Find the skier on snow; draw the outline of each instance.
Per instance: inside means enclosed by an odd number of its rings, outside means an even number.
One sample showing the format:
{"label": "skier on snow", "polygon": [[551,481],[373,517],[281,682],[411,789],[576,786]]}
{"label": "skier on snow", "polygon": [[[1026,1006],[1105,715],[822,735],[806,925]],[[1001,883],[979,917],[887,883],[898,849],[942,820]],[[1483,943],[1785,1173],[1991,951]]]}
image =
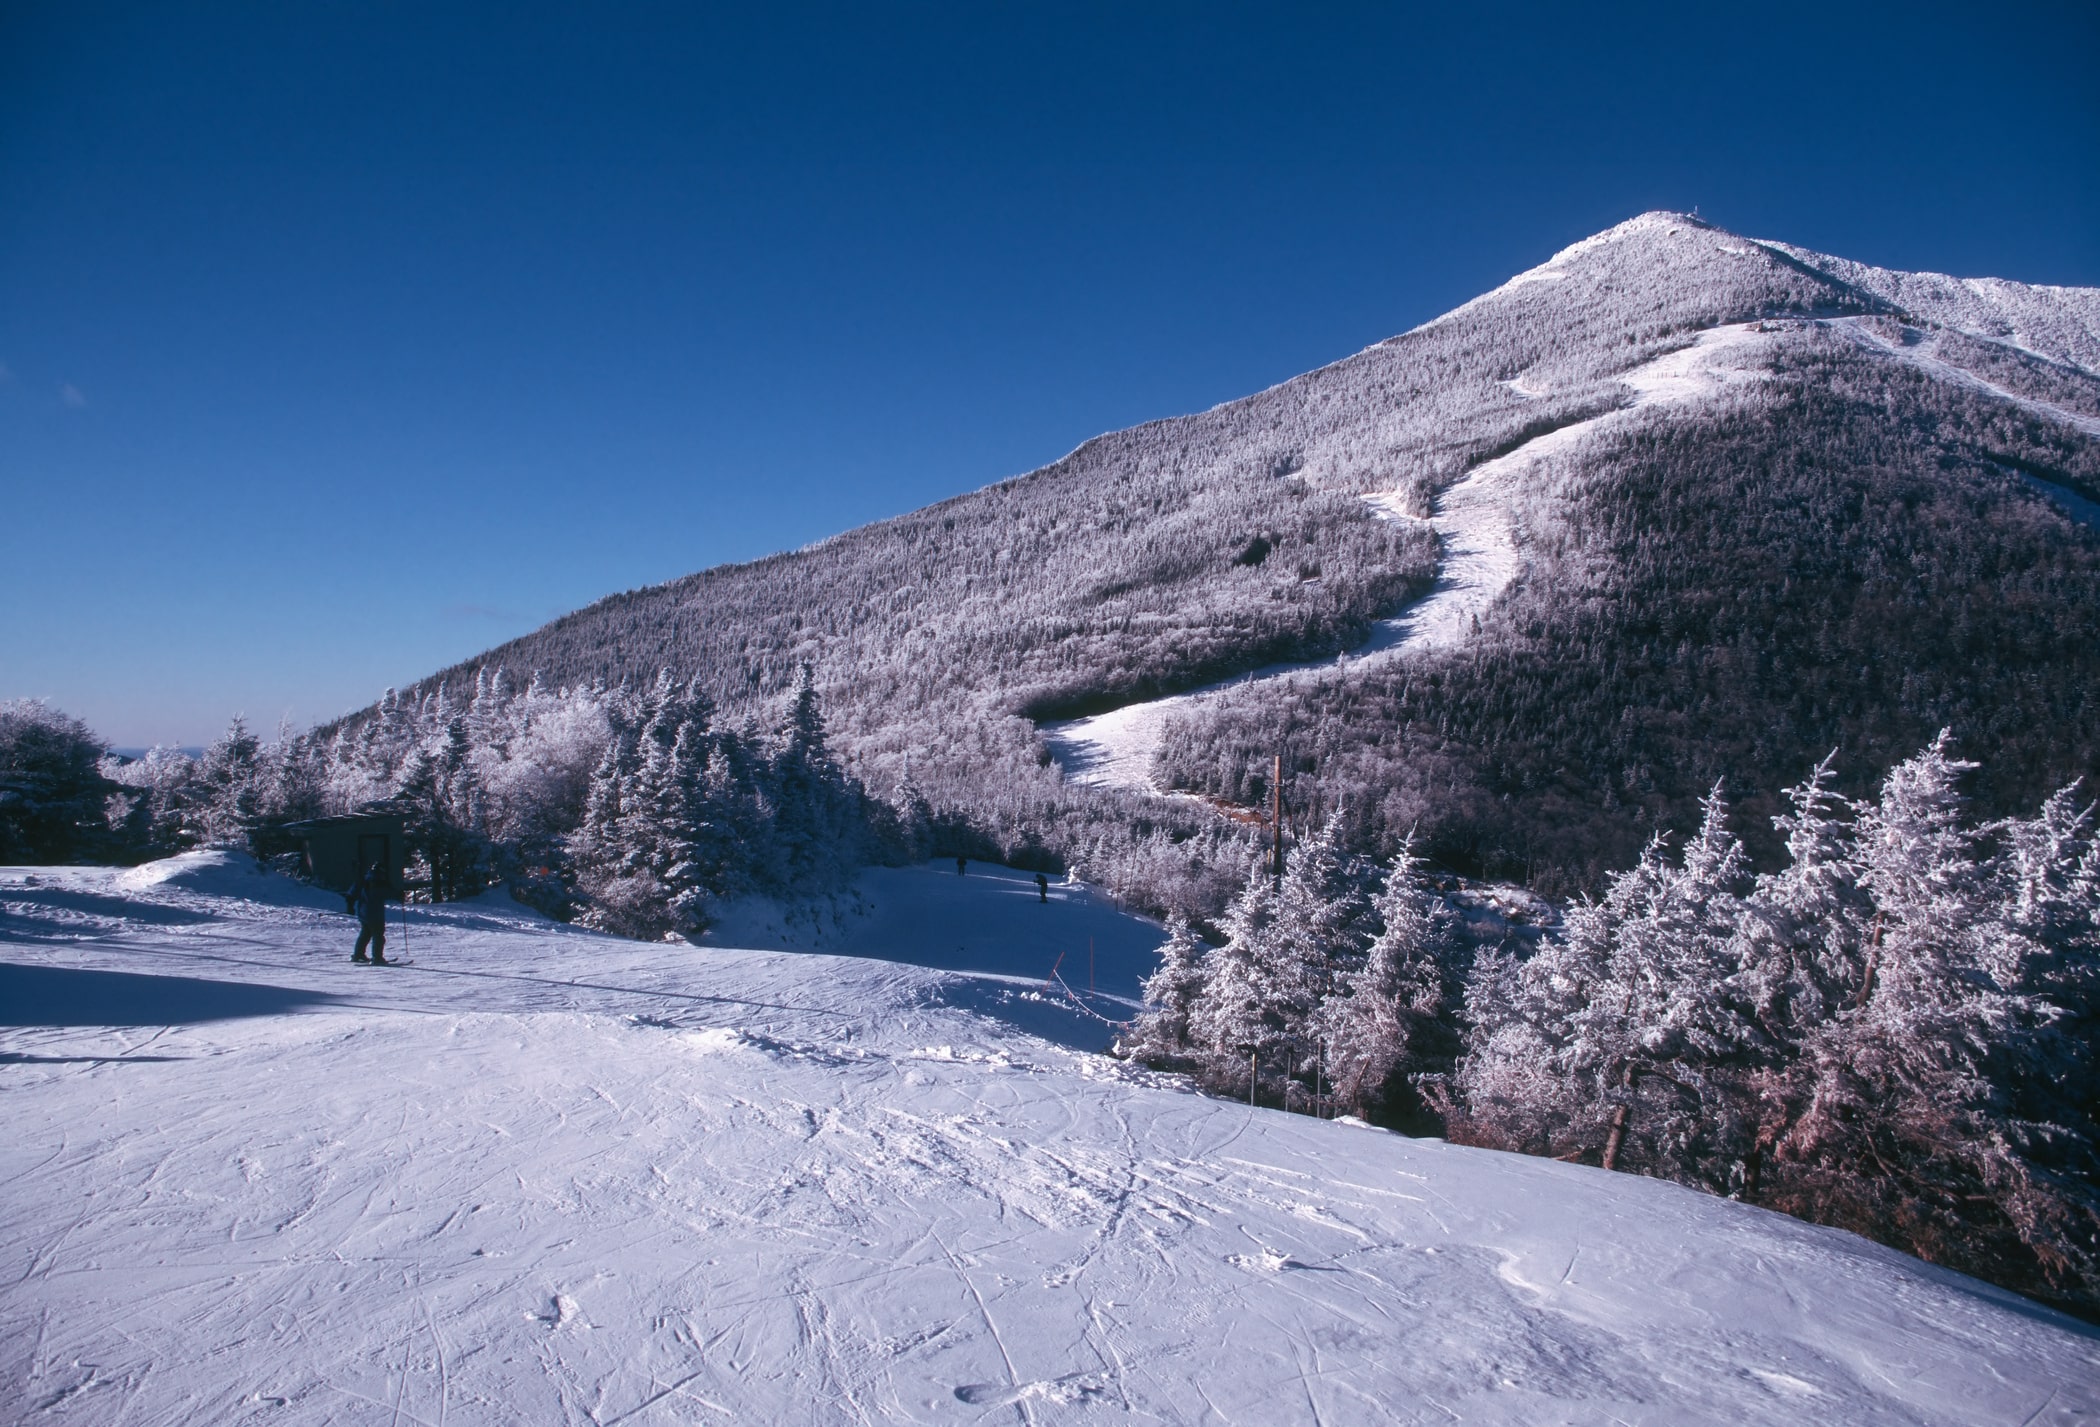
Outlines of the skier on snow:
{"label": "skier on snow", "polygon": [[[351,960],[355,964],[390,965],[384,956],[386,877],[380,866],[375,863],[366,870],[349,895],[350,910],[359,917],[360,931]],[[368,944],[371,948],[370,957],[366,951]]]}

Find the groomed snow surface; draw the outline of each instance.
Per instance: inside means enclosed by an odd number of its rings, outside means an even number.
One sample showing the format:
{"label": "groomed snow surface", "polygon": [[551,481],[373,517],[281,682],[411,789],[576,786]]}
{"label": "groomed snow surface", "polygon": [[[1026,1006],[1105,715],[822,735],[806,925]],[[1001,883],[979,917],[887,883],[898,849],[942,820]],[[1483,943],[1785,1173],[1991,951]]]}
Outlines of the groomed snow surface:
{"label": "groomed snow surface", "polygon": [[[0,1144],[0,1420],[16,1423],[1191,1423],[2058,1424],[2100,1412],[2100,1337],[2024,1302],[1845,1235],[1637,1177],[1462,1148],[1205,1098],[1084,1051],[1106,1033],[1027,962],[1115,916],[1081,888],[1057,888],[1048,907],[1016,875],[934,868],[870,874],[836,935],[891,959],[625,943],[549,924],[500,899],[416,912],[400,970],[348,967],[351,923],[330,900],[210,854],[127,875],[98,869],[0,870],[0,1062],[8,1129]],[[913,924],[955,926],[976,928],[965,970],[914,966]]]}

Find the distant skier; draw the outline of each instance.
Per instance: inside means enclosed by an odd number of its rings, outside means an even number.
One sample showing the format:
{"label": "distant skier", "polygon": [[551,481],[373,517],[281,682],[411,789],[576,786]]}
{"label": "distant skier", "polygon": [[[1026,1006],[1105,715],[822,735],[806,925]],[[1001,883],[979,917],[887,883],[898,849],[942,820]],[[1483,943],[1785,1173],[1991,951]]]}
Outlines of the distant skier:
{"label": "distant skier", "polygon": [[966,856],[959,855],[955,858],[958,876],[962,876],[966,875],[966,869],[967,861]]}
{"label": "distant skier", "polygon": [[[355,964],[390,965],[384,956],[386,876],[380,866],[375,863],[366,870],[349,895],[350,910],[359,917],[360,931],[351,960]],[[371,955],[367,955],[367,945],[371,947]]]}
{"label": "distant skier", "polygon": [[1047,895],[1048,883],[1047,875],[1038,870],[1034,879],[1038,889],[1040,903],[1047,904],[1048,899]]}

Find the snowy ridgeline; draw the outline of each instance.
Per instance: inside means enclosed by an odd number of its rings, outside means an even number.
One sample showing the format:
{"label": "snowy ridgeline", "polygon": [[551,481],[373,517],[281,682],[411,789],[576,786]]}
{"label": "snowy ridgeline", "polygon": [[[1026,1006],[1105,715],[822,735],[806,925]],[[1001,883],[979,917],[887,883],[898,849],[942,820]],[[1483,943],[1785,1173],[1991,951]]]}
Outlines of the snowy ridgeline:
{"label": "snowy ridgeline", "polygon": [[1585,240],[1432,322],[1240,401],[1098,437],[1040,470],[795,551],[613,596],[418,684],[408,700],[459,699],[500,670],[576,689],[668,666],[716,699],[724,728],[770,710],[808,663],[831,708],[839,763],[883,797],[909,773],[932,807],[1007,856],[1043,853],[1154,908],[1217,912],[1244,842],[1204,804],[1260,805],[1281,743],[1306,800],[1357,808],[1353,842],[1389,856],[1412,828],[1432,856],[1558,895],[1600,885],[1657,825],[1688,832],[1717,771],[1754,804],[1834,746],[1889,753],[1946,725],[2003,743],[1985,805],[2004,812],[2100,766],[2100,566],[2092,558],[2100,475],[2100,292],[1891,272],[1729,233],[1684,215],[1651,212]]}
{"label": "snowy ridgeline", "polygon": [[[1845,1235],[1661,1183],[1232,1105],[1081,1051],[1099,1025],[1041,995],[1041,970],[998,975],[1004,945],[1017,972],[1049,942],[1108,937],[1108,912],[1079,890],[909,870],[869,874],[860,944],[894,961],[638,944],[553,925],[499,900],[417,910],[403,970],[353,972],[343,961],[351,925],[326,899],[208,853],[127,873],[92,869],[0,870],[0,1068],[10,1095],[0,1158],[0,1383],[11,1422],[1210,1422],[2073,1423],[2100,1411],[2100,1336],[2020,1300]],[[981,930],[974,970],[915,967],[912,925]]]}

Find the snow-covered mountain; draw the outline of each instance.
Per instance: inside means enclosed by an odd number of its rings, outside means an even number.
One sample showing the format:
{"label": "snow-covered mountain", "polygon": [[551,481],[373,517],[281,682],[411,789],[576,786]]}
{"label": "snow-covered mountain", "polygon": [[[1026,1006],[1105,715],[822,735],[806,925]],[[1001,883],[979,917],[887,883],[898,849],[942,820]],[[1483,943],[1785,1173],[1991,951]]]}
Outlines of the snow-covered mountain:
{"label": "snow-covered mountain", "polygon": [[1583,241],[1425,326],[1239,402],[1097,438],[1042,470],[794,552],[612,597],[437,677],[459,691],[496,665],[559,682],[697,673],[731,714],[777,697],[805,662],[816,667],[842,754],[877,790],[910,769],[937,803],[963,811],[1002,847],[1037,846],[1108,869],[1147,856],[1146,838],[1216,832],[1201,801],[1260,804],[1274,753],[1285,752],[1298,801],[1348,802],[1359,843],[1386,847],[1413,825],[1446,862],[1566,891],[1629,861],[1652,826],[1690,826],[1696,797],[1725,776],[1755,838],[1778,788],[1835,745],[1856,787],[1948,726],[1991,749],[1983,804],[2011,810],[2100,765],[2100,291],[1895,272],[1733,234],[1681,214],[1649,213]]}
{"label": "snow-covered mountain", "polygon": [[635,944],[554,925],[500,898],[415,910],[401,970],[350,970],[341,903],[215,852],[132,869],[0,868],[0,1060],[9,1111],[0,1147],[0,1420],[23,1423],[878,1422],[1383,1424],[1401,1422],[2069,1424],[2100,1413],[2100,1337],[2031,1303],[1847,1235],[1649,1179],[1429,1141],[1207,1098],[1095,1054],[1104,1000],[1070,999],[1042,962],[1049,947],[1151,935],[1082,889],[908,868],[867,874],[834,944],[890,959]]}

